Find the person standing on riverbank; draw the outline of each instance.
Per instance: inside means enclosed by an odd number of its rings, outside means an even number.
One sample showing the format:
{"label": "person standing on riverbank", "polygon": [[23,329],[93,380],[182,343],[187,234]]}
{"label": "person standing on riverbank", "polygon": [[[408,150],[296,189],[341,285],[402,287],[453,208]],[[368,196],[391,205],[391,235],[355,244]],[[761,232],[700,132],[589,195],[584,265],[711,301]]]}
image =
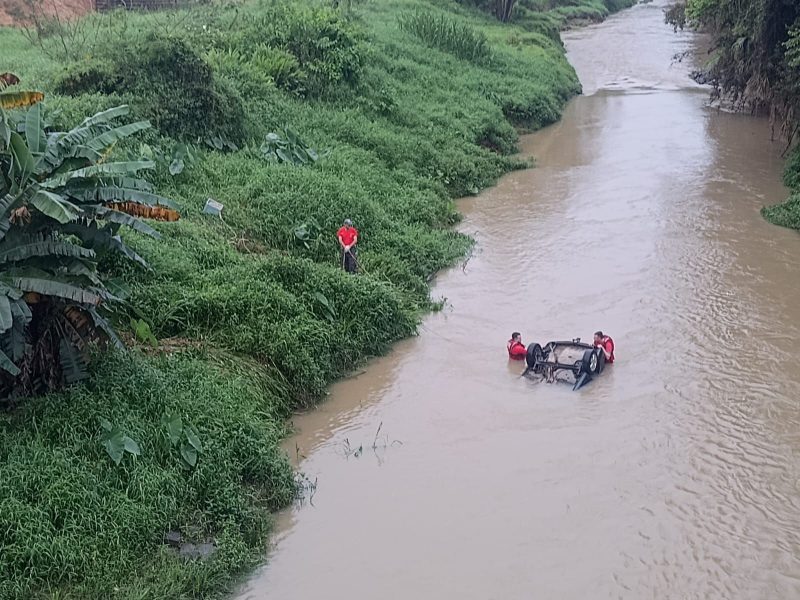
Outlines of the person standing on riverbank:
{"label": "person standing on riverbank", "polygon": [[344,270],[349,273],[355,273],[357,268],[357,262],[355,256],[356,251],[355,247],[358,241],[358,232],[352,224],[352,222],[349,218],[344,220],[343,226],[337,232],[337,236],[342,252],[342,265]]}

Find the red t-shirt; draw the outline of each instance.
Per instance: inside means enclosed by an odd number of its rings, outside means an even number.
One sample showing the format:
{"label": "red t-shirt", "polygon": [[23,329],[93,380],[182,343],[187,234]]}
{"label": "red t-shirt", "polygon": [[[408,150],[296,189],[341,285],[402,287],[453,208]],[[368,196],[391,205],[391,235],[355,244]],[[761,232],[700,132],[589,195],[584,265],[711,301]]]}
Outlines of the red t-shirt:
{"label": "red t-shirt", "polygon": [[527,353],[525,346],[521,343],[513,340],[509,340],[507,344],[507,348],[510,359],[519,360],[524,359]]}
{"label": "red t-shirt", "polygon": [[358,233],[356,229],[357,228],[344,226],[339,229],[337,233],[337,238],[341,241],[339,242],[347,246],[351,246],[356,240]]}
{"label": "red t-shirt", "polygon": [[611,356],[605,360],[608,363],[613,363],[615,358],[614,355],[614,344],[613,339],[608,336],[605,336],[600,343],[596,344],[597,347],[603,347],[606,352]]}

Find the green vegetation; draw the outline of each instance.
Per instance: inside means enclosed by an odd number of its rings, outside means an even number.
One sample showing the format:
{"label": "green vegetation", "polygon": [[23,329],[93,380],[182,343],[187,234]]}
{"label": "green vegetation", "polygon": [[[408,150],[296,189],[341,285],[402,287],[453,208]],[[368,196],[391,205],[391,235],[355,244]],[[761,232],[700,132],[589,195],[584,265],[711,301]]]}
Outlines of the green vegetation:
{"label": "green vegetation", "polygon": [[108,160],[113,145],[149,127],[145,120],[120,126],[115,120],[129,113],[128,107],[122,106],[96,114],[68,132],[53,131],[45,124],[39,92],[16,91],[17,76],[7,73],[0,76],[8,90],[0,94],[0,105],[14,110],[0,110],[0,322],[0,404],[12,402],[19,397],[49,391],[85,378],[89,342],[101,341],[122,345],[102,313],[110,303],[120,300],[98,269],[98,261],[108,252],[147,268],[147,262],[124,243],[118,234],[123,226],[158,239],[158,233],[134,215],[177,221],[178,215],[170,201],[153,193],[152,187],[139,173],[154,166],[151,161]]}
{"label": "green vegetation", "polygon": [[774,224],[795,229],[800,230],[800,147],[796,147],[790,156],[785,169],[784,176],[785,185],[791,189],[791,196],[783,203],[762,209],[762,215],[768,220]]}
{"label": "green vegetation", "polygon": [[[100,362],[90,383],[39,399],[0,419],[3,443],[0,449],[0,529],[3,533],[0,560],[0,598],[199,598],[224,585],[231,572],[255,559],[269,525],[269,511],[289,503],[295,492],[291,471],[279,451],[281,404],[286,399],[273,380],[259,374],[257,366],[197,352],[164,357],[112,356]],[[194,469],[188,471],[180,452],[170,445],[170,426],[164,417],[174,414],[190,415],[189,423],[197,430],[202,450]],[[175,526],[190,540],[216,539],[217,552],[207,561],[183,562],[161,540]],[[116,467],[104,448],[104,418],[137,443],[141,455],[126,454]]]}
{"label": "green vegetation", "polygon": [[[97,354],[86,383],[26,401],[0,417],[0,598],[202,598],[223,592],[233,576],[261,558],[271,510],[288,504],[298,488],[278,444],[287,415],[322,398],[328,384],[415,331],[420,315],[431,307],[427,284],[433,274],[465,254],[471,241],[450,228],[458,219],[452,198],[475,193],[522,163],[513,157],[519,129],[535,129],[554,122],[579,85],[564,57],[556,26],[562,18],[544,11],[511,27],[478,10],[448,1],[396,0],[354,3],[349,13],[316,3],[266,1],[233,7],[226,4],[167,14],[92,16],[73,26],[91,34],[30,36],[40,47],[30,44],[18,30],[0,30],[3,58],[30,86],[46,93],[41,116],[49,131],[69,131],[89,114],[129,105],[132,119],[149,120],[153,126],[133,138],[120,136],[98,163],[147,163],[148,184],[180,208],[181,221],[154,223],[161,240],[121,232],[118,242],[149,263],[151,272],[110,253],[97,262],[97,272],[130,290],[126,306],[109,317],[135,348],[131,353]],[[334,232],[346,216],[361,230],[360,276],[341,272]],[[186,561],[162,541],[171,530],[193,543],[214,542],[215,552],[208,559]],[[447,42],[437,42],[401,25],[423,14],[448,27]],[[209,197],[224,204],[222,218],[201,212]],[[485,51],[462,53],[477,41]]]}
{"label": "green vegetation", "polygon": [[104,60],[81,61],[57,83],[56,92],[74,97],[84,95],[109,96],[118,95],[128,100],[138,115],[149,120],[162,135],[179,138],[219,135],[241,143],[245,138],[244,111],[241,99],[224,82],[185,40],[146,35],[127,44],[117,44],[103,48]]}
{"label": "green vegetation", "polygon": [[443,15],[436,15],[429,12],[416,12],[412,14],[402,15],[399,21],[400,28],[404,31],[411,33],[430,46],[451,53],[455,56],[473,62],[479,62],[488,58],[490,54],[489,45],[485,34],[468,25]]}
{"label": "green vegetation", "polygon": [[712,36],[713,51],[705,67],[705,75],[714,85],[718,95],[724,95],[732,100],[739,108],[770,113],[784,128],[784,133],[794,133],[786,129],[797,125],[793,117],[800,105],[800,5],[791,0],[767,0],[763,2],[730,2],[726,0],[689,0],[672,6],[666,13],[666,20],[680,28],[688,24],[708,31]]}
{"label": "green vegetation", "polygon": [[[665,13],[666,21],[682,28],[687,24],[708,31],[712,37],[713,51],[704,69],[703,77],[714,85],[715,96],[731,100],[738,109],[768,114],[775,128],[791,147],[800,131],[800,9],[800,4],[793,0],[766,0],[762,2],[730,2],[726,0],[689,0],[674,5]],[[776,224],[800,229],[800,160],[797,149],[787,165],[785,180],[794,193],[786,203],[764,209],[761,214]]]}

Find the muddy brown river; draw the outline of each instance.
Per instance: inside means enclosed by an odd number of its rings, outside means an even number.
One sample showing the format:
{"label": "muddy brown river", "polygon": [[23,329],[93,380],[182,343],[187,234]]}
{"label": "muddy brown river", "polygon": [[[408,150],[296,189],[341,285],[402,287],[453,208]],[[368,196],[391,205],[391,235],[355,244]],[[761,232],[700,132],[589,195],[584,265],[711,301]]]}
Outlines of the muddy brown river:
{"label": "muddy brown river", "polygon": [[[462,229],[477,238],[476,254],[464,265],[440,274],[432,296],[448,298],[446,309],[425,319],[419,337],[403,342],[388,356],[370,364],[363,374],[338,384],[320,409],[295,419],[298,433],[286,446],[317,486],[311,498],[281,515],[269,562],[241,591],[241,599],[521,600],[540,599],[790,599],[800,597],[800,302],[800,235],[763,222],[758,209],[784,198],[779,144],[770,143],[767,122],[707,107],[707,90],[688,79],[689,65],[672,62],[673,55],[691,49],[695,38],[663,26],[660,1],[630,9],[600,25],[565,34],[569,57],[585,86],[558,124],[523,140],[523,151],[536,157],[538,167],[506,176],[498,186],[459,205],[466,217]],[[616,340],[617,362],[595,381],[575,393],[568,385],[538,383],[519,377],[522,365],[508,362],[504,345],[513,329],[522,331],[524,343],[580,336],[586,340],[599,328]]]}

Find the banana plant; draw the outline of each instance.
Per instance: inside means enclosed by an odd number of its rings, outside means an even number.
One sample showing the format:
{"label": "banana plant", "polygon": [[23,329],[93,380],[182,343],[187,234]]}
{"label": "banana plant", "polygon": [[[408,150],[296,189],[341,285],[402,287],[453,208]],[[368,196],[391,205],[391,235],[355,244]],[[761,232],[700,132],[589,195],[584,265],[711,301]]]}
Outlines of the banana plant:
{"label": "banana plant", "polygon": [[304,142],[297,133],[288,127],[284,127],[282,136],[274,132],[267,134],[265,141],[261,147],[261,154],[268,160],[299,165],[306,165],[314,163],[328,155],[329,151],[319,153]]}
{"label": "banana plant", "polygon": [[[109,322],[102,315],[102,308],[120,300],[107,286],[107,279],[98,270],[98,261],[104,253],[114,253],[147,269],[147,262],[124,243],[118,232],[123,226],[158,239],[159,233],[141,218],[172,221],[180,218],[173,202],[157,194],[141,174],[155,165],[152,161],[114,161],[112,155],[115,144],[150,127],[146,120],[120,125],[117,121],[130,113],[126,105],[92,115],[70,131],[50,131],[44,126],[41,95],[28,96],[27,106],[4,101],[13,94],[0,91],[0,399],[46,391],[85,377],[89,342],[96,341],[122,345]],[[18,84],[18,80],[0,75],[7,87]]]}

